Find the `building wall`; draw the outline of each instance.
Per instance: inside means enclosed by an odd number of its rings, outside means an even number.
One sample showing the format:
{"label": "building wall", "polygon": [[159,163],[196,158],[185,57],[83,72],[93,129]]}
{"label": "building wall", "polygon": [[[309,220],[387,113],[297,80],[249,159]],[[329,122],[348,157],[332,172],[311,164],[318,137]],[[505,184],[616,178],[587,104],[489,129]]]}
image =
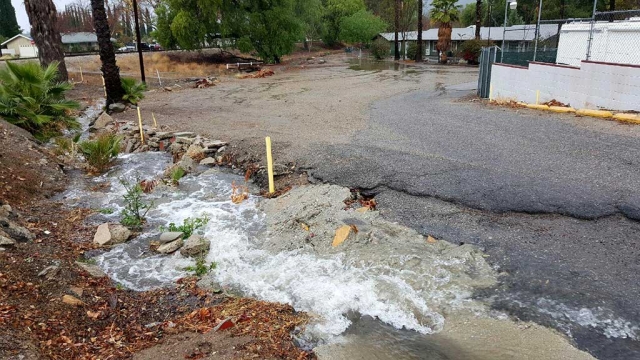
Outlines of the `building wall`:
{"label": "building wall", "polygon": [[491,79],[491,98],[497,100],[512,100],[530,103],[536,103],[537,94],[539,90],[539,102],[543,103],[554,99],[576,108],[623,110],[640,111],[640,66],[614,64],[583,61],[580,68],[560,65],[540,63],[530,63],[528,68],[516,66],[494,63],[492,68]]}
{"label": "building wall", "polygon": [[20,52],[20,47],[23,46],[32,46],[31,41],[20,36],[15,39],[7,44],[6,45],[7,49],[14,50],[16,55],[21,55]]}

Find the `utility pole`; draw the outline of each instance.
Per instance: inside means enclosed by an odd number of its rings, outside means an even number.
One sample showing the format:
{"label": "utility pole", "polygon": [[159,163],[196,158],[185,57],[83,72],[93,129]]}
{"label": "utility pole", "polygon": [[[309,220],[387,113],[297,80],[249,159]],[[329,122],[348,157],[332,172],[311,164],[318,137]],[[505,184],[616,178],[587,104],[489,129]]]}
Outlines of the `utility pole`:
{"label": "utility pole", "polygon": [[537,21],[535,35],[535,40],[534,51],[533,60],[535,63],[536,59],[538,44],[538,40],[540,36],[540,24],[541,18],[542,4],[542,0],[539,0],[539,4]]}
{"label": "utility pole", "polygon": [[134,14],[135,26],[137,45],[137,49],[139,57],[140,70],[142,83],[146,83],[143,57],[141,45],[141,37],[140,33],[139,20],[137,0],[133,0],[133,8]]}
{"label": "utility pole", "polygon": [[400,25],[400,16],[399,1],[401,0],[394,0],[395,22],[395,29],[394,50],[395,53],[394,56],[395,61],[400,60],[399,48],[398,43],[399,45],[399,38],[398,33]]}
{"label": "utility pole", "polygon": [[423,0],[418,0],[418,18],[417,49],[417,55],[416,62],[422,62],[424,53],[423,46],[422,36],[423,28]]}

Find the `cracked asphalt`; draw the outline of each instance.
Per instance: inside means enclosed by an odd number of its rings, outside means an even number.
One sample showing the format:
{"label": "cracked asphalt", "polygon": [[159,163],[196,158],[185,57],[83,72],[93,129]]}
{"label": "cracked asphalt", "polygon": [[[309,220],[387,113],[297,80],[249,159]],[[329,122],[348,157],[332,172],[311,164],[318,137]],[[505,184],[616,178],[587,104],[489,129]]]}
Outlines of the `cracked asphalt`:
{"label": "cracked asphalt", "polygon": [[476,84],[465,84],[432,90],[420,90],[394,96],[371,104],[368,125],[355,134],[349,143],[318,146],[306,156],[313,177],[328,182],[360,189],[376,196],[381,211],[387,217],[431,235],[456,243],[471,243],[482,247],[489,256],[488,260],[503,273],[501,286],[475,295],[480,298],[491,299],[497,309],[553,327],[572,336],[579,347],[602,359],[640,359],[640,287],[637,276],[640,272],[640,136],[638,127],[594,119],[493,106],[467,100]]}

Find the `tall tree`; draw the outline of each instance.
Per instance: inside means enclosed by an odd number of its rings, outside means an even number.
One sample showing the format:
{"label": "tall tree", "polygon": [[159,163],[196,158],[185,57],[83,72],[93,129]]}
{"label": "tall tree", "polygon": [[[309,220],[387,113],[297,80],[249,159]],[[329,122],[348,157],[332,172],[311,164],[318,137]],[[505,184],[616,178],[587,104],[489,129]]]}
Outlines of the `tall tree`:
{"label": "tall tree", "polygon": [[38,49],[38,55],[41,66],[45,67],[56,61],[58,62],[59,80],[64,81],[68,80],[68,75],[64,58],[60,33],[57,29],[57,14],[55,6],[52,0],[25,0],[25,6],[29,19],[31,27],[31,34]]}
{"label": "tall tree", "polygon": [[475,11],[475,39],[481,39],[481,29],[482,9],[482,0],[476,0]]}
{"label": "tall tree", "polygon": [[18,25],[16,18],[15,10],[11,3],[11,0],[0,0],[0,37],[9,38],[13,37],[21,32],[20,28]]}
{"label": "tall tree", "polygon": [[440,63],[447,63],[448,59],[447,52],[450,50],[452,29],[452,22],[458,21],[459,17],[459,8],[457,5],[457,0],[433,0],[430,15],[432,21],[438,24],[438,36],[437,49],[440,53]]}
{"label": "tall tree", "polygon": [[124,93],[121,83],[119,68],[116,63],[115,53],[111,39],[111,35],[106,14],[105,5],[104,0],[91,0],[94,26],[98,41],[100,52],[100,59],[102,64],[101,69],[103,75],[107,97],[107,106],[112,103],[121,101]]}
{"label": "tall tree", "polygon": [[418,0],[418,26],[417,43],[418,41],[417,48],[417,53],[416,62],[422,62],[424,53],[423,48],[422,31],[423,33],[423,0]]}
{"label": "tall tree", "polygon": [[341,27],[342,19],[350,16],[361,10],[366,9],[363,0],[326,0],[326,6],[325,19],[326,29],[323,39],[326,45],[333,46],[338,43]]}
{"label": "tall tree", "polygon": [[395,13],[394,20],[394,59],[396,60],[400,60],[399,45],[399,39],[400,17],[400,0],[395,0],[394,5],[394,15]]}
{"label": "tall tree", "polygon": [[303,28],[303,32],[305,49],[311,51],[313,40],[317,39],[321,36],[324,26],[323,21],[322,21],[326,10],[321,0],[296,0],[295,9],[295,15],[300,21]]}
{"label": "tall tree", "polygon": [[379,17],[370,12],[363,9],[356,13],[342,20],[341,28],[340,39],[345,42],[359,45],[361,55],[363,45],[370,43],[375,36],[387,28],[387,24]]}

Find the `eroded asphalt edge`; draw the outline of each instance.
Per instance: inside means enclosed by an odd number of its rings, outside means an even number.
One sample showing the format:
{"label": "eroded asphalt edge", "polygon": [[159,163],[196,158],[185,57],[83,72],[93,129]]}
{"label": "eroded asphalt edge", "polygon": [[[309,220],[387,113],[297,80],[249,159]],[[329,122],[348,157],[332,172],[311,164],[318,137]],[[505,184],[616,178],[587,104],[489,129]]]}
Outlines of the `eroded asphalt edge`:
{"label": "eroded asphalt edge", "polygon": [[[473,175],[475,169],[460,169],[456,162],[436,154],[426,157],[412,154],[412,148],[405,151],[377,146],[377,141],[384,141],[385,134],[368,134],[366,130],[356,135],[352,144],[326,147],[317,150],[315,157],[307,159],[312,176],[323,181],[349,187],[367,189],[377,197],[382,215],[427,234],[456,243],[470,243],[480,246],[489,256],[487,260],[505,274],[499,287],[476,293],[476,297],[492,299],[494,308],[506,311],[523,320],[531,320],[571,335],[579,347],[602,359],[627,359],[640,357],[639,341],[606,335],[632,335],[635,330],[623,322],[640,323],[639,289],[636,279],[638,271],[638,247],[634,240],[640,238],[640,224],[628,218],[637,218],[636,194],[626,197],[615,194],[624,204],[615,204],[596,193],[592,202],[578,197],[591,189],[577,189],[570,183],[549,189],[552,196],[568,191],[568,195],[556,202],[552,199],[546,203],[536,199],[537,193],[521,195],[518,190],[528,181],[544,181],[509,175],[493,188],[486,183],[498,178]],[[430,109],[445,104],[461,107],[472,115],[491,111],[476,105],[452,103],[460,97],[469,94],[469,88],[461,86],[435,91],[420,91],[399,95],[372,106],[372,118],[388,111],[389,103],[397,106],[427,101]],[[437,179],[438,174],[452,174],[470,187],[466,192],[455,186],[446,191],[446,184],[451,178]],[[624,140],[620,146],[634,148],[634,154],[640,146],[636,140],[593,132],[595,137],[612,137],[616,140]],[[474,196],[474,180],[489,190],[488,202]],[[505,111],[502,115],[518,122],[537,121],[532,114],[518,115]],[[435,184],[421,188],[415,179],[434,180]],[[545,125],[556,121],[564,130],[568,125],[548,115]],[[506,192],[505,202],[492,201],[492,197]],[[521,202],[534,204],[537,200],[542,206],[522,206]],[[434,191],[431,186],[442,186],[445,192]],[[589,309],[590,314],[579,313],[582,308]],[[517,185],[510,189],[504,187],[513,183]],[[589,130],[577,129],[582,135]],[[572,195],[578,200],[565,200]],[[620,330],[618,334],[611,333],[612,329]],[[406,176],[396,176],[397,170]],[[613,317],[614,324],[607,323]],[[332,166],[340,161],[340,166]]]}

